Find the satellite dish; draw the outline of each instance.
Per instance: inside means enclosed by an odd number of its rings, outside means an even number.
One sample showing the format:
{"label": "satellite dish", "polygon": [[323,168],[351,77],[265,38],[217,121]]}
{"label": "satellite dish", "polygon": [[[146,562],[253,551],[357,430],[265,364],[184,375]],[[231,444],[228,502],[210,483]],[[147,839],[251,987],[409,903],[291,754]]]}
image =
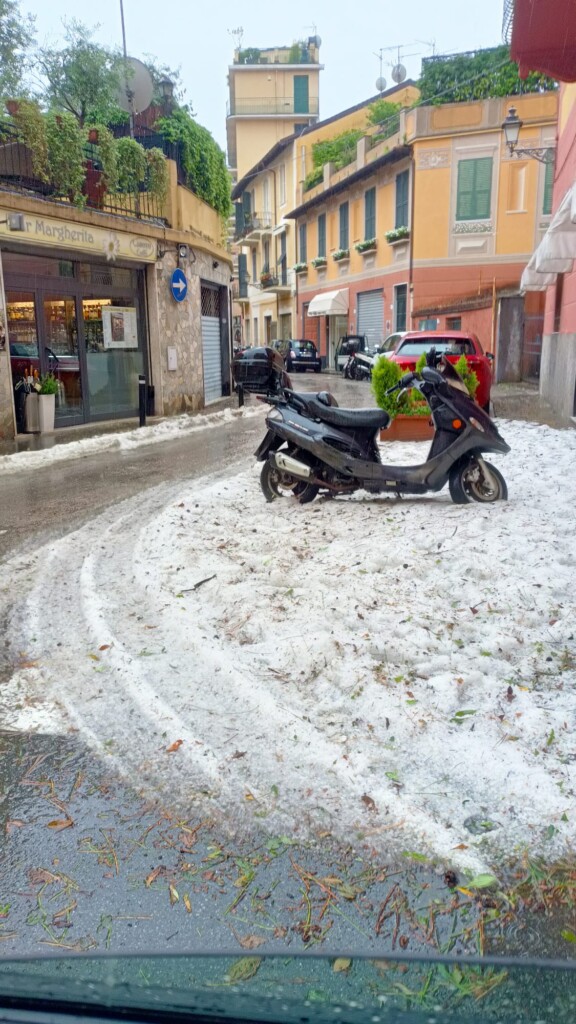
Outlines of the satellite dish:
{"label": "satellite dish", "polygon": [[375,85],[377,90],[381,92],[385,91],[386,87],[386,79],[382,77],[379,77],[376,81]]}
{"label": "satellite dish", "polygon": [[315,45],[318,49],[322,46],[322,41],[321,36],[317,35],[313,37],[313,40]]}
{"label": "satellite dish", "polygon": [[391,74],[393,81],[398,84],[402,83],[405,79],[407,74],[406,68],[400,63],[393,67]]}
{"label": "satellite dish", "polygon": [[153,94],[153,81],[149,71],[141,61],[135,58],[130,57],[126,59],[127,71],[125,79],[122,83],[116,96],[116,100],[121,109],[131,114],[140,113],[150,105]]}

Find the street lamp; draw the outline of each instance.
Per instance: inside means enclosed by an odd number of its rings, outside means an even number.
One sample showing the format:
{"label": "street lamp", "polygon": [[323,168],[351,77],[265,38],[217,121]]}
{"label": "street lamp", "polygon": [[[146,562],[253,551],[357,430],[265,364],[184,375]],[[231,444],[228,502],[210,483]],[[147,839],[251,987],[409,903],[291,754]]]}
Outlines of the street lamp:
{"label": "street lamp", "polygon": [[157,84],[162,97],[163,105],[168,111],[171,108],[174,94],[174,84],[169,78],[164,78]]}
{"label": "street lamp", "polygon": [[531,157],[543,163],[553,163],[555,159],[555,149],[551,147],[529,148],[518,148],[518,144],[519,136],[523,123],[518,116],[515,107],[510,107],[507,116],[502,124],[502,129],[504,133],[505,141],[511,156],[515,155],[519,157]]}

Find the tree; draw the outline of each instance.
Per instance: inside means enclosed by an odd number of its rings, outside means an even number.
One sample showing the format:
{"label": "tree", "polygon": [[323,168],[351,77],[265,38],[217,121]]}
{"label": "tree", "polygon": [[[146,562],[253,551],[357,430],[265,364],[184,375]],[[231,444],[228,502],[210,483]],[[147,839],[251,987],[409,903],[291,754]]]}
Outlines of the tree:
{"label": "tree", "polygon": [[126,120],[126,114],[120,110],[115,98],[123,86],[125,75],[124,62],[120,50],[108,48],[95,42],[93,38],[96,28],[90,29],[78,21],[65,22],[65,45],[61,49],[41,48],[37,54],[37,61],[45,82],[44,97],[48,106],[53,109],[66,111],[74,115],[82,126],[87,122],[116,123]]}
{"label": "tree", "polygon": [[29,15],[25,16],[20,11],[19,0],[0,0],[0,98],[7,98],[24,95],[27,91],[23,83],[23,76],[27,68],[28,60],[28,55],[34,39],[34,18]]}

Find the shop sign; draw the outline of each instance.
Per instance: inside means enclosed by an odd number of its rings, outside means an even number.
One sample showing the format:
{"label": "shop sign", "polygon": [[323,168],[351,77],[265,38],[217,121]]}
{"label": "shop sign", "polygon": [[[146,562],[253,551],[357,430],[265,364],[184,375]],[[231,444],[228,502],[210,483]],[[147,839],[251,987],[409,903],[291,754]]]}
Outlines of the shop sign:
{"label": "shop sign", "polygon": [[103,256],[110,262],[120,259],[135,259],[141,262],[156,262],[157,254],[157,244],[155,239],[145,237],[124,232],[118,232],[97,226],[26,214],[23,218],[23,230],[11,230],[8,223],[1,223],[5,218],[0,209],[0,239],[9,237],[11,241],[28,242],[35,245],[43,245]]}
{"label": "shop sign", "polygon": [[137,321],[135,307],[117,307],[109,306],[102,308],[103,339],[104,349],[138,349]]}

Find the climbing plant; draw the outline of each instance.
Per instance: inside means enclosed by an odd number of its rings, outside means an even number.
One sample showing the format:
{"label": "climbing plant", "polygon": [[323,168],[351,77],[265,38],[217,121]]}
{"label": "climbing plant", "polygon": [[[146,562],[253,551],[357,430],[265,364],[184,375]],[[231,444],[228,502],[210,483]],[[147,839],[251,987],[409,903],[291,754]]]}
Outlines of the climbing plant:
{"label": "climbing plant", "polygon": [[166,141],[179,145],[182,164],[186,175],[186,185],[211,206],[224,218],[229,217],[231,212],[231,183],[224,154],[213,138],[209,131],[193,120],[185,110],[178,109],[168,117],[161,118],[155,126]]}
{"label": "climbing plant", "polygon": [[510,60],[508,46],[497,47],[442,57],[425,58],[422,63],[422,70],[419,86],[421,94],[420,102],[438,104],[476,100],[495,97],[501,97],[523,93],[548,91],[556,89],[559,85],[554,80],[537,72],[530,73],[526,79],[520,79],[517,64]]}

